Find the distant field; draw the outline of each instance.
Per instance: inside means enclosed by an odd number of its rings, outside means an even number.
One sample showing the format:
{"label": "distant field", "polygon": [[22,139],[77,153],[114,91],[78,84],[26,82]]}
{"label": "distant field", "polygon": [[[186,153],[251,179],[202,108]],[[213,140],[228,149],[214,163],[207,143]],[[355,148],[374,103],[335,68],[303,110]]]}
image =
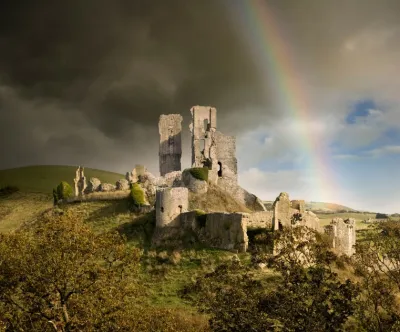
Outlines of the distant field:
{"label": "distant field", "polygon": [[[330,213],[336,213],[341,211],[345,211],[356,212],[355,210],[349,207],[333,203],[319,202],[305,202],[305,206],[306,210],[310,210],[319,213],[317,212]],[[264,205],[268,208],[266,209],[271,209],[274,202],[272,201],[263,201]]]}
{"label": "distant field", "polygon": [[334,218],[340,218],[344,219],[353,218],[356,220],[356,230],[360,230],[368,228],[370,224],[363,223],[362,221],[370,218],[374,219],[376,215],[377,214],[365,213],[354,213],[348,212],[350,213],[338,213],[324,214],[326,213],[320,214],[316,213],[320,220],[320,224],[322,227],[329,224]]}
{"label": "distant field", "polygon": [[[0,185],[10,185],[17,186],[22,192],[51,193],[53,188],[54,188],[62,181],[66,181],[73,187],[73,181],[77,167],[73,166],[46,166],[32,166],[17,168],[2,170],[0,170]],[[85,168],[85,175],[88,179],[91,177],[95,177],[106,183],[114,183],[125,176],[121,174],[95,169]]]}

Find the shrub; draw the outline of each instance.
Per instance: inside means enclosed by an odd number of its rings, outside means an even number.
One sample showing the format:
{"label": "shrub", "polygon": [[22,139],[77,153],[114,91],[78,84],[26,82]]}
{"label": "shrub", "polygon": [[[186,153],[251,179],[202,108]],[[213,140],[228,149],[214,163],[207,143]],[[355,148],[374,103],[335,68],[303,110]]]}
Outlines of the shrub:
{"label": "shrub", "polygon": [[73,191],[71,187],[67,182],[63,181],[57,186],[57,187],[56,191],[58,200],[59,199],[66,199],[72,197],[73,197]]}
{"label": "shrub", "polygon": [[0,186],[0,196],[7,196],[19,191],[19,188],[15,186],[9,185],[5,185],[7,186]]}
{"label": "shrub", "polygon": [[206,181],[208,181],[208,173],[209,169],[206,167],[198,167],[196,168],[192,168],[188,169],[188,170],[193,177],[199,180]]}
{"label": "shrub", "polygon": [[144,192],[140,185],[136,183],[135,183],[133,184],[132,184],[130,196],[131,202],[135,207],[139,207],[145,204],[145,197]]}

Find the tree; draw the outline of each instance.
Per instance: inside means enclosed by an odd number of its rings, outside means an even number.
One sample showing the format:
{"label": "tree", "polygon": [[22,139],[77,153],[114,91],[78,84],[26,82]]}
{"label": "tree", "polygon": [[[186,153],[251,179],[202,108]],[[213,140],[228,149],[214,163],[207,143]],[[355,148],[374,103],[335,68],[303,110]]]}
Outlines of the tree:
{"label": "tree", "polygon": [[363,241],[356,243],[356,253],[354,259],[357,274],[361,279],[361,284],[363,291],[357,302],[358,306],[356,314],[360,325],[367,331],[400,331],[400,313],[397,296],[400,290],[400,224],[397,222],[390,221],[379,224],[374,230],[367,232]]}
{"label": "tree", "polygon": [[186,289],[186,293],[194,292],[198,294],[197,303],[200,309],[210,314],[210,325],[213,331],[341,331],[347,319],[355,310],[354,300],[359,292],[357,286],[349,280],[342,282],[329,266],[335,261],[336,256],[328,250],[327,243],[314,231],[308,228],[300,226],[293,228],[287,228],[275,234],[273,255],[257,253],[258,257],[253,262],[267,262],[269,267],[276,271],[280,277],[272,287],[265,288],[262,282],[256,279],[251,268],[237,263],[225,264],[219,267],[214,271],[197,280],[193,286]]}
{"label": "tree", "polygon": [[75,215],[68,213],[59,214],[50,211],[28,227],[9,235],[0,235],[0,321],[7,331],[53,331],[100,330],[104,331],[121,330],[130,330],[128,319],[132,306],[128,305],[139,291],[137,286],[136,271],[140,256],[140,250],[126,247],[122,237],[117,233],[96,234]]}

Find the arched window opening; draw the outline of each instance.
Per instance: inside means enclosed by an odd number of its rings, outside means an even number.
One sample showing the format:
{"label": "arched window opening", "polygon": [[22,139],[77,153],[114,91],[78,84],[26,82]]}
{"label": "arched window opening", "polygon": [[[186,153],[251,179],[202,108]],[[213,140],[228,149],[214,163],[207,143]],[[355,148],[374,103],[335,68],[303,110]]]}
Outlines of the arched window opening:
{"label": "arched window opening", "polygon": [[163,214],[164,210],[164,207],[161,207],[161,211]]}

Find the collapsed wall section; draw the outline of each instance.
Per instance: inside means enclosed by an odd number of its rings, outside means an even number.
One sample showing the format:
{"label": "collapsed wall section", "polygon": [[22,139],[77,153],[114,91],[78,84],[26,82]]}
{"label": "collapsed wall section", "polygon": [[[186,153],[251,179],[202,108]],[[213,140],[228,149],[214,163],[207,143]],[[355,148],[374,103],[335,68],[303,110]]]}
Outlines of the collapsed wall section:
{"label": "collapsed wall section", "polygon": [[240,213],[209,213],[206,217],[204,232],[204,238],[208,245],[215,248],[230,250],[237,250],[240,252],[246,252],[248,245],[247,228],[248,216]]}
{"label": "collapsed wall section", "polygon": [[255,212],[248,214],[247,228],[250,229],[272,229],[273,223],[273,212],[271,211],[261,211],[259,212]]}
{"label": "collapsed wall section", "polygon": [[160,175],[163,176],[170,172],[177,171],[181,171],[181,165],[182,145],[181,136],[182,126],[181,124],[183,119],[180,114],[170,114],[168,115],[161,115],[159,119],[159,132],[160,136],[159,157],[159,161]]}

